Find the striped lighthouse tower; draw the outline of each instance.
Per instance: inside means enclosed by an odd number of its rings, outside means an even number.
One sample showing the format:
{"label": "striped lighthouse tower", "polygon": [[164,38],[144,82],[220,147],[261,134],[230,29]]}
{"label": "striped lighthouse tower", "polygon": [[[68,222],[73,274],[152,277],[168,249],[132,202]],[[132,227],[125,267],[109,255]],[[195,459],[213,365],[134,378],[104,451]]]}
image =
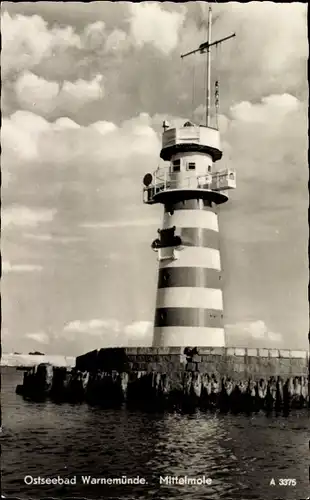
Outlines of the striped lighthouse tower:
{"label": "striped lighthouse tower", "polygon": [[[206,125],[196,125],[188,121],[182,127],[171,127],[164,121],[160,158],[168,163],[151,174],[146,174],[144,178],[144,202],[148,204],[162,203],[164,211],[162,226],[158,231],[158,237],[152,242],[152,248],[157,252],[159,264],[157,292],[154,325],[153,346],[225,346],[225,335],[223,321],[223,304],[221,263],[219,243],[219,229],[217,211],[217,206],[228,200],[227,189],[236,187],[235,171],[227,169],[219,172],[215,171],[214,165],[222,156],[218,129],[210,126],[210,76],[211,12],[210,8],[209,13],[209,40],[196,50],[207,53],[208,74],[206,108]],[[216,99],[218,103],[218,82],[216,82]],[[233,35],[213,43],[220,43]]]}

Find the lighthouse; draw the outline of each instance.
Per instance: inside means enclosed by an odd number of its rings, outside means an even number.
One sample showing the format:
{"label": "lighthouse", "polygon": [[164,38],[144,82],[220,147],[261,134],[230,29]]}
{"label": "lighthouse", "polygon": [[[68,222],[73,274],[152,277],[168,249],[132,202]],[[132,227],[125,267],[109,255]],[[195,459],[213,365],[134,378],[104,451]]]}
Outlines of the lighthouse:
{"label": "lighthouse", "polygon": [[[153,347],[193,346],[225,347],[224,315],[219,230],[217,207],[228,201],[228,190],[236,188],[236,175],[233,169],[216,170],[216,163],[223,155],[218,127],[210,127],[210,117],[211,47],[231,38],[234,34],[215,42],[211,41],[212,12],[210,7],[208,23],[208,41],[201,44],[199,48],[181,56],[182,57],[198,52],[207,54],[206,119],[204,124],[197,124],[187,121],[181,126],[175,127],[165,121],[163,125],[162,144],[160,156],[165,166],[145,175],[143,181],[143,202],[150,205],[160,203],[163,207],[163,220],[157,236],[152,243],[153,250],[157,253],[158,263],[158,275],[153,340]],[[218,104],[218,82],[216,82],[215,95],[215,108]]]}

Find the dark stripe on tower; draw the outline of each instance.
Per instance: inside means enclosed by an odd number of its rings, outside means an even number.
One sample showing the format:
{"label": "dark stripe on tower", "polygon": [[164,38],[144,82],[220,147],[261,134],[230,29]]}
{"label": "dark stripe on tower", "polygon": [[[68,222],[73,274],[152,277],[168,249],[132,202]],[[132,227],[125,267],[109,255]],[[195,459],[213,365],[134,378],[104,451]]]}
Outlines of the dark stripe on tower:
{"label": "dark stripe on tower", "polygon": [[223,312],[218,310],[194,308],[157,308],[155,314],[155,327],[177,326],[196,327],[208,327],[223,328]]}
{"label": "dark stripe on tower", "polygon": [[185,200],[176,202],[169,204],[165,204],[165,212],[168,213],[172,211],[170,210],[193,210],[197,209],[198,210],[215,211],[215,208],[212,208],[212,202],[208,200],[198,199],[188,199],[190,200]]}
{"label": "dark stripe on tower", "polygon": [[180,236],[182,241],[182,246],[186,246],[203,247],[215,249],[219,250],[219,235],[218,231],[214,231],[209,229],[201,228],[180,228],[176,227],[175,234]]}
{"label": "dark stripe on tower", "polygon": [[162,288],[177,287],[199,287],[217,289],[222,289],[221,271],[205,268],[183,267],[168,267],[159,269],[158,278],[158,289]]}

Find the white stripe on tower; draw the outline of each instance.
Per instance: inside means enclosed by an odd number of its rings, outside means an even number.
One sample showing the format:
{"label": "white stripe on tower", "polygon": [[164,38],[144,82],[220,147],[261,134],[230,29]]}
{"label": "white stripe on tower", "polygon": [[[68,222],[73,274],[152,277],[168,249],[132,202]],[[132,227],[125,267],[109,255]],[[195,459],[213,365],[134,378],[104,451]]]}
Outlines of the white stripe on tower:
{"label": "white stripe on tower", "polygon": [[[159,327],[155,327],[154,331],[154,335],[157,340],[159,346],[169,346],[173,347],[178,346],[184,346],[195,347],[199,346],[216,347],[225,347],[225,333],[223,328],[193,327],[183,326],[175,327],[167,327],[163,328]],[[192,343],[194,339],[195,343]]]}
{"label": "white stripe on tower", "polygon": [[213,309],[222,311],[223,307],[222,290],[218,289],[194,287],[173,287],[169,288],[164,288],[158,289],[156,307],[159,308],[169,307],[196,308],[200,308]]}
{"label": "white stripe on tower", "polygon": [[175,260],[169,261],[164,260],[159,263],[159,268],[180,267],[191,267],[208,268],[217,270],[221,270],[221,265],[220,254],[219,250],[211,248],[193,247],[183,247],[178,253],[179,258]]}
{"label": "white stripe on tower", "polygon": [[198,228],[209,229],[218,232],[219,230],[218,222],[218,218],[217,214],[213,211],[209,210],[191,209],[183,209],[181,210],[176,210],[170,214],[167,212],[164,213],[163,229],[168,228],[175,226],[181,228]]}

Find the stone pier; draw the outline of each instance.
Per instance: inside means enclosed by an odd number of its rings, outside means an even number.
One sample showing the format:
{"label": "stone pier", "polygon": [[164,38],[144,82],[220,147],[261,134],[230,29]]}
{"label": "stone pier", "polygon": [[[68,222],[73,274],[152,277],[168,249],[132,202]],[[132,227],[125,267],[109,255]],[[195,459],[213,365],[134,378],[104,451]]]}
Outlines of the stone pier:
{"label": "stone pier", "polygon": [[237,348],[229,347],[225,348],[205,347],[188,348],[180,347],[139,347],[137,348],[109,348],[92,351],[76,358],[76,368],[82,371],[86,370],[90,372],[99,369],[105,371],[113,370],[120,371],[140,371],[166,373],[177,371],[195,371],[212,373],[220,377],[226,376],[239,380],[250,377],[259,378],[274,376],[286,377],[308,375],[308,361],[309,355],[307,351],[294,350]]}
{"label": "stone pier", "polygon": [[84,402],[105,407],[112,405],[125,403],[131,406],[142,406],[155,409],[198,407],[204,409],[217,409],[236,412],[243,411],[273,410],[286,412],[291,409],[309,407],[309,389],[308,373],[309,353],[305,351],[266,349],[197,347],[193,348],[175,347],[141,348],[109,348],[91,351],[76,358],[76,366],[71,369],[42,364],[25,373],[23,385],[17,387],[17,393],[31,400],[41,400],[47,398],[60,402],[80,403]]}

